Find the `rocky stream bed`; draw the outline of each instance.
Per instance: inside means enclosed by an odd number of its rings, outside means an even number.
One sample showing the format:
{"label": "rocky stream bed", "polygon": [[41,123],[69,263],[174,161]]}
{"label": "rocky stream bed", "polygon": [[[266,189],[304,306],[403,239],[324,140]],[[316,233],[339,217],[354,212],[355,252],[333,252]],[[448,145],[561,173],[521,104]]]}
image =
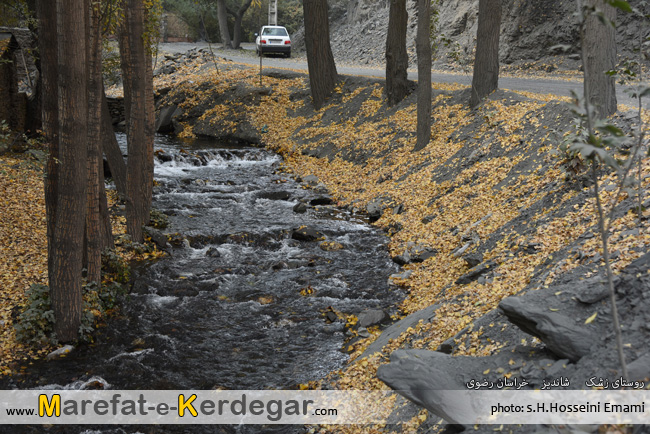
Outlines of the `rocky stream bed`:
{"label": "rocky stream bed", "polygon": [[[170,217],[168,257],[133,268],[132,289],[118,318],[111,320],[106,328],[99,331],[94,344],[80,346],[63,359],[36,363],[20,376],[2,380],[2,388],[92,389],[292,389],[343,367],[348,357],[341,348],[347,339],[346,316],[366,311],[367,325],[387,319],[383,311],[402,298],[402,291],[388,283],[388,276],[398,270],[386,251],[387,236],[367,224],[364,217],[336,208],[324,189],[314,178],[297,182],[278,171],[282,158],[260,148],[224,146],[211,140],[180,144],[160,135],[156,147],[154,206]],[[72,432],[70,427],[45,429],[39,426],[3,427],[2,432]],[[177,432],[215,432],[216,427],[181,427]],[[269,428],[238,428],[236,432],[268,432]],[[125,432],[120,430],[101,428],[101,432]],[[169,428],[145,432],[169,432]]]}

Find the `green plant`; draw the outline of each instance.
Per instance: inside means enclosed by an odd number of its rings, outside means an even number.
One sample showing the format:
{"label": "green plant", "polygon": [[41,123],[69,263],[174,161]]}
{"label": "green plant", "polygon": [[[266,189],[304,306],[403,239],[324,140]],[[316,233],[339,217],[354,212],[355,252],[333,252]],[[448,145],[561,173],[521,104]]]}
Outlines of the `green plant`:
{"label": "green plant", "polygon": [[573,120],[571,130],[576,133],[562,135],[559,131],[555,130],[554,133],[560,144],[557,149],[552,150],[551,154],[555,159],[559,161],[560,167],[564,174],[565,182],[576,180],[579,176],[584,175],[587,168],[585,161],[580,153],[572,148],[572,144],[577,141],[577,135],[583,131],[582,119],[577,115]]}
{"label": "green plant", "polygon": [[79,340],[87,342],[92,342],[92,333],[94,330],[94,326],[99,319],[106,315],[107,311],[114,309],[117,305],[120,297],[124,296],[127,292],[124,286],[116,282],[110,282],[98,286],[95,282],[91,282],[83,287],[83,307],[82,322],[79,329]]}
{"label": "green plant", "polygon": [[27,302],[23,311],[19,316],[17,322],[14,326],[16,331],[16,336],[19,341],[35,346],[52,344],[56,344],[56,339],[53,335],[54,313],[51,308],[49,292],[49,287],[41,284],[33,284],[26,292],[27,298]]}
{"label": "green plant", "polygon": [[107,86],[111,86],[119,83],[121,79],[121,61],[118,49],[116,43],[108,40],[103,40],[102,59],[102,75]]}
{"label": "green plant", "polygon": [[166,229],[169,225],[169,221],[167,215],[161,211],[152,208],[150,212],[150,226],[159,229]]}
{"label": "green plant", "polygon": [[[54,345],[58,342],[53,332],[55,320],[54,313],[51,306],[49,287],[41,284],[34,284],[27,291],[27,302],[14,327],[16,331],[16,336],[19,341],[33,346]],[[82,320],[79,330],[79,341],[91,342],[95,324],[99,318],[103,317],[107,311],[116,307],[120,297],[126,294],[126,287],[115,282],[110,282],[99,287],[93,282],[86,285],[82,288],[83,305]]]}
{"label": "green plant", "polygon": [[6,120],[0,120],[0,142],[4,142],[8,143],[10,140],[12,136],[9,125],[8,124]]}
{"label": "green plant", "polygon": [[127,261],[112,250],[105,250],[102,254],[102,267],[105,273],[110,275],[111,279],[119,283],[128,283],[130,278],[130,270]]}

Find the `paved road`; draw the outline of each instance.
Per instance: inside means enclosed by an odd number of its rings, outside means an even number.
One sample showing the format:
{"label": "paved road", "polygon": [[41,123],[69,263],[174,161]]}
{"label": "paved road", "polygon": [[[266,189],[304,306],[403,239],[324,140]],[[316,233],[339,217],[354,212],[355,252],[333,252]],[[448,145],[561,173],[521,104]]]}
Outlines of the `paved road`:
{"label": "paved road", "polygon": [[[500,77],[499,87],[508,90],[524,91],[545,94],[570,97],[572,90],[582,96],[582,86],[581,82],[558,79]],[[219,50],[216,45],[211,46],[217,55],[236,62],[255,66],[259,64],[259,58],[254,55],[254,43],[243,43],[241,51]],[[263,57],[263,67],[284,68],[307,71],[307,64],[304,57],[286,59],[279,57]],[[371,67],[337,65],[338,74],[363,76],[381,78],[385,78],[385,70],[381,68]],[[471,85],[471,75],[431,73],[433,82],[444,83],[457,83],[465,85]],[[170,43],[161,45],[161,51],[176,52],[183,52],[195,47],[202,48],[207,47],[208,43]],[[624,92],[625,87],[617,86],[617,98],[619,105],[626,105],[632,107],[636,107],[638,103]],[[417,71],[409,71],[409,79],[417,81]],[[650,110],[650,101],[646,100],[645,108]]]}

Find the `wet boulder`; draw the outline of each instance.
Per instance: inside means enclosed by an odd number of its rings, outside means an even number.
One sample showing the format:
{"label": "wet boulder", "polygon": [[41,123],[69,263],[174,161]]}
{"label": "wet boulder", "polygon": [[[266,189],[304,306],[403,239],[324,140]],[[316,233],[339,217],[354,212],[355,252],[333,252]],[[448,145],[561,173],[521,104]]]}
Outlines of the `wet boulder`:
{"label": "wet boulder", "polygon": [[291,237],[296,240],[303,241],[309,241],[307,242],[323,240],[325,237],[324,235],[313,228],[308,226],[301,226],[301,227],[293,229]]}
{"label": "wet boulder", "polygon": [[333,202],[331,198],[326,196],[322,196],[313,199],[310,201],[310,205],[315,206],[327,205],[331,205]]}
{"label": "wet boulder", "polygon": [[328,251],[332,251],[341,250],[345,247],[342,244],[335,241],[323,241],[320,245],[321,250]]}
{"label": "wet boulder", "polygon": [[299,202],[293,207],[293,211],[296,213],[300,213],[301,214],[306,212],[308,208],[306,204],[303,202]]}
{"label": "wet boulder", "polygon": [[291,195],[289,192],[285,191],[265,191],[257,193],[257,198],[263,199],[274,200],[281,200],[286,201],[290,199]]}
{"label": "wet boulder", "polygon": [[160,150],[155,151],[154,155],[157,160],[164,163],[165,162],[170,162],[174,160],[174,157],[170,154],[164,151],[159,149]]}
{"label": "wet boulder", "polygon": [[209,257],[216,258],[221,257],[221,254],[218,249],[214,247],[210,247],[206,252],[206,256]]}
{"label": "wet boulder", "polygon": [[71,345],[66,345],[62,347],[49,353],[46,357],[46,360],[53,360],[65,357],[71,352],[75,349],[75,347]]}

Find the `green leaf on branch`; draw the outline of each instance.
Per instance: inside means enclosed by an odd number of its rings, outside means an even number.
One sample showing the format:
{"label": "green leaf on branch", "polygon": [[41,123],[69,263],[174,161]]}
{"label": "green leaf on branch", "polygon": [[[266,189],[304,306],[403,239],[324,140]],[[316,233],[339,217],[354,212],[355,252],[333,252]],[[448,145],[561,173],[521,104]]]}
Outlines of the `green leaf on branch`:
{"label": "green leaf on branch", "polygon": [[622,0],[606,0],[606,3],[613,7],[621,10],[627,13],[631,13],[634,11],[633,10],[628,1]]}

